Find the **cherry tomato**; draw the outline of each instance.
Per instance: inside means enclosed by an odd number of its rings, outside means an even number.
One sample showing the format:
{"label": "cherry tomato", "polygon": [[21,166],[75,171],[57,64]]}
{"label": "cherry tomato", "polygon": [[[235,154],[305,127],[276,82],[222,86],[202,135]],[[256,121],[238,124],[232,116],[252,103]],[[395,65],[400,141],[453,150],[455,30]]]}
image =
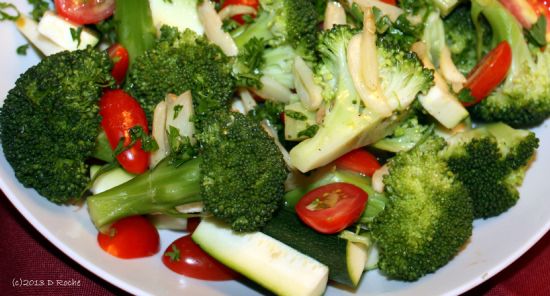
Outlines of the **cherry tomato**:
{"label": "cherry tomato", "polygon": [[79,0],[56,0],[54,1],[57,14],[76,24],[94,24],[106,19],[113,14],[115,4],[115,0],[85,0],[87,1]]}
{"label": "cherry tomato", "polygon": [[115,80],[119,86],[123,82],[126,76],[127,71],[129,63],[129,55],[127,50],[122,45],[118,44],[114,44],[109,47],[107,51],[110,57],[113,62],[113,68],[111,73]]}
{"label": "cherry tomato", "polygon": [[295,209],[299,217],[303,222],[317,231],[322,233],[329,234],[338,233],[352,224],[359,219],[366,205],[368,198],[367,193],[358,187],[348,183],[331,183],[312,190],[304,195],[296,205]]}
{"label": "cherry tomato", "polygon": [[368,176],[372,176],[376,170],[378,170],[381,166],[376,157],[364,149],[360,148],[347,153],[339,158],[334,162],[338,169],[343,169],[353,171]]}
{"label": "cherry tomato", "polygon": [[397,2],[396,0],[381,0],[381,2],[385,2],[384,3],[396,6],[397,5],[396,1]]}
{"label": "cherry tomato", "polygon": [[[119,144],[120,139],[124,137],[124,146],[129,145],[131,141],[129,129],[136,126],[140,126],[146,134],[148,131],[148,126],[145,113],[137,101],[128,94],[122,90],[106,90],[99,102],[102,119],[101,124],[106,134],[112,149],[115,149]],[[117,159],[123,168],[130,173],[139,174],[144,172],[148,169],[149,163],[149,153],[144,151],[141,147],[141,140],[138,140],[135,144],[128,149],[117,155]]]}
{"label": "cherry tomato", "polygon": [[99,233],[97,239],[101,248],[108,253],[116,257],[125,259],[146,257],[156,254],[160,248],[159,235],[157,229],[148,220],[141,216],[133,216],[121,219],[111,225],[106,233]]}
{"label": "cherry tomato", "polygon": [[471,90],[471,95],[475,98],[475,102],[468,102],[462,103],[466,106],[470,106],[478,103],[490,94],[506,77],[512,61],[512,51],[510,46],[507,41],[502,41],[486,55],[483,58],[470,72],[467,77],[467,81],[464,87]]}
{"label": "cherry tomato", "polygon": [[[221,9],[222,9],[230,5],[241,5],[250,6],[256,10],[257,11],[258,11],[259,5],[259,1],[257,0],[228,0],[224,1],[221,7]],[[243,15],[236,15],[232,17],[232,18],[241,25],[245,23],[244,18],[243,20]],[[253,15],[251,15],[251,17],[256,17]]]}
{"label": "cherry tomato", "polygon": [[187,235],[178,239],[168,246],[162,258],[163,263],[171,270],[179,274],[198,279],[214,281],[218,281],[231,280],[237,278],[237,273],[236,273],[210,256],[205,252],[192,240],[191,235]]}
{"label": "cherry tomato", "polygon": [[192,234],[198,226],[201,220],[199,217],[191,217],[187,219],[187,231]]}

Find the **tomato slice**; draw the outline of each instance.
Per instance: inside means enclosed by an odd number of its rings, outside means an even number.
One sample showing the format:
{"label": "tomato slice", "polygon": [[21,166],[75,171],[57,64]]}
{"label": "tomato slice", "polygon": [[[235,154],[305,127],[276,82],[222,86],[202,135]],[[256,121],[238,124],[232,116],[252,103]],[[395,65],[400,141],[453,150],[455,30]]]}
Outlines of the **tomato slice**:
{"label": "tomato slice", "polygon": [[376,157],[367,151],[361,148],[360,148],[347,153],[339,158],[334,162],[337,168],[347,170],[353,171],[367,176],[372,176],[376,170],[378,170],[381,166]]}
{"label": "tomato slice", "polygon": [[108,253],[116,257],[125,259],[146,257],[156,254],[160,248],[160,243],[158,231],[148,220],[141,216],[133,216],[118,220],[110,226],[106,233],[99,233],[97,239],[101,248]]}
{"label": "tomato slice", "polygon": [[110,57],[113,62],[113,68],[111,73],[115,80],[119,86],[124,81],[128,69],[129,61],[129,55],[127,50],[122,45],[118,44],[114,44],[109,47],[107,51]]}
{"label": "tomato slice", "polygon": [[472,102],[464,102],[463,105],[470,106],[478,103],[489,95],[506,77],[512,61],[512,51],[510,46],[507,41],[502,41],[486,55],[483,58],[470,72],[467,77],[467,81],[464,87],[470,90],[472,96],[476,99]]}
{"label": "tomato slice", "polygon": [[380,0],[380,1],[385,3],[388,4],[396,6],[397,5],[397,1],[395,0]]}
{"label": "tomato slice", "polygon": [[[106,134],[112,149],[117,148],[121,139],[124,138],[124,146],[128,146],[131,142],[130,129],[136,126],[140,126],[144,132],[148,134],[148,126],[145,113],[137,101],[128,94],[122,90],[106,90],[99,102],[102,119],[101,124]],[[146,171],[149,165],[149,153],[143,150],[141,146],[141,140],[138,140],[133,146],[117,155],[117,159],[123,168],[130,173],[140,174]]]}
{"label": "tomato slice", "polygon": [[94,24],[106,19],[112,15],[115,7],[115,0],[85,0],[87,1],[79,0],[56,0],[54,1],[57,14],[76,24]]}
{"label": "tomato slice", "polygon": [[163,264],[173,271],[179,274],[198,279],[214,281],[222,281],[234,279],[239,275],[213,258],[205,252],[192,240],[191,235],[187,235],[178,239],[168,246],[162,258]]}
{"label": "tomato slice", "polygon": [[[230,5],[242,5],[249,6],[253,8],[257,11],[258,11],[259,5],[259,1],[257,0],[225,0],[227,1],[223,1],[221,8],[222,9]],[[243,18],[243,15],[236,15],[231,18],[240,24],[244,24],[245,22]],[[255,17],[254,15],[250,15],[251,17]]]}
{"label": "tomato slice", "polygon": [[337,233],[343,230],[357,221],[361,215],[366,205],[368,198],[367,193],[357,186],[347,183],[332,183],[316,188],[304,195],[296,205],[295,210],[299,217],[303,222],[317,231],[322,233],[329,234]]}

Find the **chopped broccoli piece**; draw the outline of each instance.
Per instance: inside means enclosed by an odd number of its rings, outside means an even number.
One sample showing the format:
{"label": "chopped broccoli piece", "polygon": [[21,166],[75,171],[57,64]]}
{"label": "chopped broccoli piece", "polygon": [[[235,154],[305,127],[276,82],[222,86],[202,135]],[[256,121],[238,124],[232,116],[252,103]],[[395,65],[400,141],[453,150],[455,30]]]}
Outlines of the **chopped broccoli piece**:
{"label": "chopped broccoli piece", "polygon": [[176,28],[164,26],[161,29],[161,36],[154,46],[134,61],[129,70],[125,88],[131,95],[139,101],[150,122],[155,107],[169,93],[180,94],[190,89],[193,96],[195,102],[200,102],[195,108],[196,115],[199,119],[204,113],[212,109],[226,109],[231,100],[235,85],[232,73],[231,59],[223,54],[220,48],[212,44],[203,37],[190,30],[179,32]]}
{"label": "chopped broccoli piece", "polygon": [[115,84],[110,74],[112,63],[106,53],[89,48],[71,52],[66,51],[46,57],[38,64],[30,68],[17,80],[14,88],[10,90],[0,112],[0,137],[6,158],[13,168],[17,179],[25,186],[35,188],[39,194],[56,203],[65,203],[80,197],[89,181],[88,173],[89,165],[85,162],[94,153],[100,128],[100,120],[98,102],[104,88]]}
{"label": "chopped broccoli piece", "polygon": [[287,174],[285,163],[277,146],[262,128],[251,118],[239,113],[230,113],[226,111],[209,112],[209,121],[196,136],[202,147],[201,153],[195,158],[177,165],[171,164],[168,158],[152,170],[108,191],[89,197],[87,201],[92,221],[100,229],[107,224],[130,215],[160,213],[174,214],[176,206],[203,200],[206,212],[226,221],[237,231],[252,231],[257,230],[269,221],[279,207],[283,205],[284,184]]}
{"label": "chopped broccoli piece", "polygon": [[288,44],[297,51],[300,55],[305,56],[309,55],[315,45],[318,28],[318,16],[317,11],[311,2],[307,0],[261,0],[260,3],[261,8],[256,18],[253,22],[234,31],[232,34],[239,49],[246,44],[251,38],[264,39],[271,47],[276,47],[284,44]]}
{"label": "chopped broccoli piece", "polygon": [[450,139],[451,145],[444,153],[448,161],[449,167],[456,175],[459,180],[465,184],[473,203],[475,218],[487,218],[501,214],[516,204],[519,197],[517,186],[521,185],[527,164],[532,157],[538,145],[538,140],[533,132],[522,130],[516,130],[502,123],[488,125],[457,135]]}
{"label": "chopped broccoli piece", "polygon": [[482,30],[484,36],[482,40],[480,56],[478,56],[478,42],[476,28],[471,18],[470,5],[466,4],[458,7],[443,20],[446,36],[446,42],[451,53],[452,60],[462,74],[466,75],[472,70],[477,63],[480,57],[487,53],[490,49],[490,41],[491,29],[487,23],[483,18],[479,20],[479,30]]}
{"label": "chopped broccoli piece", "polygon": [[381,89],[388,100],[398,102],[393,115],[389,117],[385,117],[365,107],[359,95],[356,90],[348,67],[347,52],[348,45],[352,37],[360,31],[347,26],[337,26],[322,33],[319,38],[318,50],[321,59],[315,70],[319,82],[323,89],[323,96],[329,107],[322,123],[314,136],[301,142],[290,151],[291,159],[295,167],[304,172],[323,165],[352,150],[372,143],[390,134],[399,123],[406,118],[407,110],[418,93],[428,90],[433,82],[433,73],[422,66],[416,55],[394,48],[386,47],[385,43],[377,45],[377,49]]}
{"label": "chopped broccoli piece", "polygon": [[496,0],[481,1],[475,0],[472,4],[472,14],[475,25],[482,15],[486,18],[493,31],[492,40],[494,45],[501,41],[506,40],[512,48],[512,64],[505,82],[501,85],[483,101],[470,109],[473,117],[488,122],[502,121],[514,127],[523,127],[532,126],[542,123],[550,114],[550,64],[550,48],[543,51],[537,48],[531,51],[525,39],[520,25],[513,16]]}
{"label": "chopped broccoli piece", "polygon": [[[261,89],[262,85],[259,79],[263,76],[271,78],[290,91],[294,88],[294,75],[292,69],[295,57],[299,56],[308,61],[314,61],[314,47],[319,29],[318,24],[318,15],[316,9],[310,1],[304,0],[295,1],[291,0],[276,1],[272,0],[260,0],[261,9],[253,22],[247,25],[238,28],[231,33],[239,49],[240,55],[237,59],[235,70],[235,75],[238,79],[239,85]],[[255,64],[250,61],[257,61]]]}
{"label": "chopped broccoli piece", "polygon": [[417,116],[411,116],[411,117],[398,126],[391,135],[373,144],[372,147],[382,150],[392,152],[396,152],[407,151],[411,149],[429,133],[433,130],[433,126],[424,125],[420,124]]}
{"label": "chopped broccoli piece", "polygon": [[378,266],[382,272],[390,278],[409,281],[413,281],[440,268],[453,258],[471,235],[472,231],[473,214],[471,200],[465,187],[448,168],[446,162],[438,153],[447,145],[441,137],[429,135],[412,150],[398,154],[388,162],[389,174],[384,177],[385,190],[389,200],[384,211],[378,214],[370,225],[371,233],[380,253]]}

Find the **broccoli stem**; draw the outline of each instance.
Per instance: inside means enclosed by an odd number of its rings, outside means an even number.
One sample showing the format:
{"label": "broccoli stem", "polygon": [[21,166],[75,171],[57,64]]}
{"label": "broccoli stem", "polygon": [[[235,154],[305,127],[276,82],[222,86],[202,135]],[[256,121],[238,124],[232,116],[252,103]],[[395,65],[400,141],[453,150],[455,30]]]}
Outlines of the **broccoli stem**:
{"label": "broccoli stem", "polygon": [[255,20],[254,22],[247,26],[242,26],[234,31],[232,35],[238,48],[243,48],[244,45],[254,37],[258,39],[269,40],[273,38],[273,34],[268,30],[269,23],[271,20],[270,14],[266,12],[260,14]]}
{"label": "broccoli stem", "polygon": [[117,220],[128,216],[167,212],[172,212],[176,206],[194,202],[201,201],[199,194],[200,186],[200,158],[195,158],[177,166],[172,165],[169,160],[165,160],[158,164],[154,169],[142,174],[123,184],[88,198],[87,203],[90,216],[95,226],[101,230],[107,225]]}
{"label": "broccoli stem", "polygon": [[139,56],[145,51],[153,46],[156,38],[156,27],[153,25],[152,14],[147,0],[116,0],[114,19],[117,25],[116,30],[118,40],[128,51],[130,58],[129,60],[131,64],[135,58]]}

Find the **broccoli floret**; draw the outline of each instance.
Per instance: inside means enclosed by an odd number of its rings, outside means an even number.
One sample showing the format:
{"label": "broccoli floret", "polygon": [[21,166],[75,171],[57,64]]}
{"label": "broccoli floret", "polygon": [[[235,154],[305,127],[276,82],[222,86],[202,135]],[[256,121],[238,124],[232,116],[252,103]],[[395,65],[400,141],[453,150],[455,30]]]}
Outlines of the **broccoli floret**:
{"label": "broccoli floret", "polygon": [[291,159],[294,166],[304,172],[326,164],[340,156],[356,148],[370,144],[388,135],[405,118],[409,106],[419,92],[425,91],[431,87],[433,78],[432,72],[422,67],[416,55],[393,48],[389,48],[379,44],[377,52],[378,59],[381,89],[388,101],[396,102],[393,116],[385,117],[365,107],[360,96],[357,92],[350,72],[347,58],[349,42],[354,35],[360,32],[347,26],[338,26],[322,33],[319,38],[318,50],[321,59],[315,70],[320,84],[323,88],[323,96],[328,106],[326,114],[315,136],[301,142],[290,151]]}
{"label": "broccoli floret", "polygon": [[382,150],[392,152],[396,152],[407,151],[411,149],[429,133],[433,130],[433,126],[420,124],[417,116],[411,116],[411,117],[398,126],[391,135],[373,144],[372,147]]}
{"label": "broccoli floret", "polygon": [[458,7],[443,20],[446,36],[446,42],[451,53],[452,60],[460,72],[465,75],[469,73],[477,63],[480,57],[486,54],[490,49],[490,41],[491,30],[484,18],[479,20],[479,30],[482,30],[484,38],[481,40],[479,56],[478,55],[478,42],[476,28],[471,18],[470,4],[465,4]]}
{"label": "broccoli floret", "polygon": [[284,44],[288,44],[296,50],[301,55],[307,56],[315,46],[316,35],[318,31],[318,15],[314,5],[309,0],[262,0],[260,3],[261,8],[257,16],[253,22],[234,31],[232,34],[238,47],[242,47],[253,38],[262,39],[266,41],[269,46],[276,47]]}
{"label": "broccoli floret", "polygon": [[472,232],[473,214],[471,200],[464,186],[449,169],[445,161],[438,153],[447,145],[442,138],[430,135],[412,150],[398,154],[388,162],[389,174],[384,177],[385,190],[389,200],[384,211],[378,214],[370,225],[371,234],[380,252],[378,267],[387,276],[394,279],[412,281],[437,270],[451,260],[470,237]]}
{"label": "broccoli floret", "polygon": [[550,49],[543,51],[537,48],[531,51],[525,39],[520,25],[513,16],[497,0],[483,1],[472,1],[472,11],[479,13],[473,15],[474,24],[482,15],[486,18],[493,31],[492,40],[494,45],[501,41],[506,40],[512,48],[512,64],[505,81],[487,98],[480,103],[471,108],[471,113],[475,118],[490,122],[502,121],[514,127],[521,127],[532,126],[542,123],[550,114],[550,64]]}
{"label": "broccoli floret", "polygon": [[3,106],[0,110],[0,137],[4,153],[15,172],[17,179],[25,186],[34,188],[40,194],[55,203],[65,203],[80,197],[89,180],[87,159],[93,154],[100,128],[100,120],[98,102],[104,88],[115,84],[110,73],[112,65],[107,53],[89,49],[70,52],[66,51],[46,57],[38,64],[30,68],[16,81],[16,85],[8,94]]}
{"label": "broccoli floret", "polygon": [[222,53],[220,48],[212,44],[203,37],[188,29],[180,33],[176,28],[164,26],[161,29],[161,36],[154,46],[134,61],[129,70],[125,88],[131,95],[139,101],[150,123],[155,106],[169,93],[180,94],[190,89],[194,98],[201,98],[193,102],[201,102],[195,106],[195,112],[198,120],[206,112],[212,109],[226,109],[231,100],[235,85],[232,73],[231,59]]}
{"label": "broccoli floret", "polygon": [[100,228],[116,220],[130,215],[160,213],[174,214],[176,206],[199,201],[203,201],[207,212],[226,221],[237,231],[256,231],[269,220],[283,203],[284,184],[287,174],[285,163],[277,146],[264,130],[251,118],[239,113],[229,113],[225,111],[210,112],[208,123],[196,137],[202,146],[199,156],[175,166],[168,158],[152,170],[133,179],[119,186],[88,198],[87,202],[91,218],[95,225]]}
{"label": "broccoli floret", "polygon": [[448,161],[449,168],[454,172],[459,180],[465,184],[473,203],[475,218],[487,218],[501,214],[516,204],[519,197],[518,187],[522,182],[527,164],[532,157],[538,145],[538,140],[533,132],[522,130],[516,130],[502,123],[483,126],[456,136],[450,139],[451,145],[444,153]]}
{"label": "broccoli floret", "polygon": [[[314,61],[314,49],[316,37],[319,30],[317,11],[311,2],[307,0],[294,1],[290,0],[277,1],[269,0],[260,1],[261,9],[253,22],[247,25],[238,28],[231,33],[239,49],[239,55],[236,61],[234,72],[240,86],[251,87],[261,90],[263,86],[259,79],[263,76],[268,77],[287,89],[289,94],[294,87],[294,75],[292,69],[295,57],[299,56],[308,61]],[[269,96],[274,94],[265,93],[264,96]]]}

